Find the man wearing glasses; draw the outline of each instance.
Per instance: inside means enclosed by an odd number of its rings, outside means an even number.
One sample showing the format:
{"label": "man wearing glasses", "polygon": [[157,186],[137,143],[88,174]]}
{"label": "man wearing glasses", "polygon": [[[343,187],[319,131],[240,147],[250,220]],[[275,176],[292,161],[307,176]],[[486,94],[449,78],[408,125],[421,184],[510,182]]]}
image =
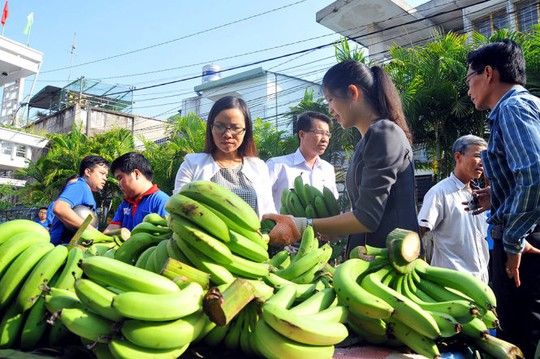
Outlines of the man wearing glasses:
{"label": "man wearing glasses", "polygon": [[322,191],[324,187],[328,187],[337,199],[338,195],[336,184],[334,166],[319,157],[325,152],[331,137],[330,127],[332,122],[327,116],[321,113],[312,111],[307,111],[298,116],[296,129],[300,144],[299,148],[294,153],[283,156],[271,158],[267,161],[272,187],[273,197],[276,210],[278,214],[281,206],[281,196],[284,189],[289,189],[294,187],[294,181],[298,174],[302,176],[303,182],[311,185]]}
{"label": "man wearing glasses", "polygon": [[490,110],[487,121],[491,131],[487,149],[481,153],[485,174],[492,186],[477,191],[479,206],[472,214],[491,209],[488,221],[492,226],[491,235],[494,241],[493,258],[493,285],[497,300],[497,309],[502,329],[497,336],[520,347],[527,358],[533,358],[533,354],[540,337],[540,257],[536,255],[540,246],[540,99],[530,94],[524,87],[526,80],[524,55],[519,45],[509,39],[482,46],[468,55],[468,73],[465,80],[469,87],[468,94],[477,110]]}

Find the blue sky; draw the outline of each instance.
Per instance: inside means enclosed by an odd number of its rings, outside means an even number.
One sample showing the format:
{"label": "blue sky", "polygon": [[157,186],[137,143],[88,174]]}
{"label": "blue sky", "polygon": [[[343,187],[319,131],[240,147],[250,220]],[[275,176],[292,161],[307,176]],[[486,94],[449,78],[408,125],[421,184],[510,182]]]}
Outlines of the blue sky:
{"label": "blue sky", "polygon": [[[117,0],[98,0],[75,2],[56,0],[9,0],[9,15],[4,28],[4,36],[29,46],[43,53],[43,64],[35,86],[34,94],[47,85],[62,87],[82,76],[109,84],[118,84],[130,87],[141,88],[171,82],[175,84],[134,91],[134,114],[165,119],[180,109],[182,99],[194,96],[193,87],[200,83],[202,79],[184,80],[201,74],[203,65],[213,63],[224,69],[240,66],[339,41],[339,36],[315,21],[315,13],[334,1],[328,0],[278,0],[266,1],[240,0],[225,1],[211,0],[167,0],[163,1]],[[265,69],[315,81],[320,80],[326,69],[335,63],[332,46],[328,46],[322,49],[246,67],[243,70],[261,66]],[[29,37],[23,34],[29,12],[34,12],[34,22]],[[29,93],[33,78],[26,79],[25,94]],[[75,40],[76,47],[72,55],[72,45]],[[242,70],[227,71],[228,75]]]}

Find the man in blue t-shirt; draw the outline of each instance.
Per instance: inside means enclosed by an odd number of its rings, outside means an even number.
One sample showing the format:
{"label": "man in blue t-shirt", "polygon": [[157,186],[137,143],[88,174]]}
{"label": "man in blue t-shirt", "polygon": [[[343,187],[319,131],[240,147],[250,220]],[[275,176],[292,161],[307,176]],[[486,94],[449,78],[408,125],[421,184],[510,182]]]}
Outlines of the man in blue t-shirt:
{"label": "man in blue t-shirt", "polygon": [[157,213],[162,216],[169,214],[165,210],[165,205],[169,197],[166,193],[160,190],[156,185],[152,183],[153,175],[149,162],[144,156],[136,152],[129,152],[114,160],[111,165],[111,171],[118,182],[119,187],[126,196],[119,206],[114,217],[104,232],[105,233],[111,230],[118,229],[122,227],[132,230],[136,225],[142,222],[144,217],[150,213]]}
{"label": "man in blue t-shirt", "polygon": [[35,222],[41,225],[49,231],[50,223],[47,218],[47,207],[40,207],[38,213],[38,219],[35,220]]}
{"label": "man in blue t-shirt", "polygon": [[82,224],[84,220],[72,209],[78,205],[83,205],[94,211],[96,207],[96,202],[92,192],[97,192],[103,189],[106,183],[109,170],[109,162],[100,156],[90,155],[82,159],[79,169],[79,178],[74,182],[66,186],[54,204],[53,211],[55,216],[50,230],[51,242],[56,245],[64,243],[69,243],[73,234],[73,229],[79,228]]}

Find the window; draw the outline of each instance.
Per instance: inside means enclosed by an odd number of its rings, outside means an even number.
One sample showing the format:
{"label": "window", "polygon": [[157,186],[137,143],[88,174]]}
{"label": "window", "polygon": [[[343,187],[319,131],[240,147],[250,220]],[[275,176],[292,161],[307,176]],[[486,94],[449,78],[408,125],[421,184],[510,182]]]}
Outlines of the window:
{"label": "window", "polygon": [[25,158],[26,156],[26,146],[22,145],[17,145],[16,153],[16,157],[20,157]]}
{"label": "window", "polygon": [[509,27],[508,19],[505,10],[501,10],[479,19],[473,22],[473,27],[475,31],[483,35],[483,36],[490,37],[495,31]]}
{"label": "window", "polygon": [[515,8],[518,30],[522,32],[526,32],[531,30],[532,26],[539,23],[539,3],[535,0],[527,0],[515,4]]}
{"label": "window", "polygon": [[12,153],[12,147],[11,143],[7,142],[1,142],[1,153],[5,155],[11,155]]}

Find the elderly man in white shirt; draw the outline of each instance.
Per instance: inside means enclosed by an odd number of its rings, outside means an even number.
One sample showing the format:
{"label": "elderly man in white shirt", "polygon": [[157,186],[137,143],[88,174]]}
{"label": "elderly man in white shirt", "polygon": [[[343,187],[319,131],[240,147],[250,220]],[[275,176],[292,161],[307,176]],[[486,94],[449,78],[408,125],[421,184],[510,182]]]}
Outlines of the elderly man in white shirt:
{"label": "elderly man in white shirt", "polygon": [[331,136],[330,127],[332,123],[329,117],[321,113],[312,111],[306,111],[298,116],[296,129],[300,144],[299,148],[293,153],[288,155],[271,158],[267,161],[272,187],[273,200],[278,214],[281,206],[281,196],[284,189],[289,189],[294,187],[294,180],[298,175],[302,176],[303,182],[308,184],[322,191],[324,186],[329,188],[337,199],[338,193],[336,184],[334,167],[330,163],[318,157],[324,153],[328,145]]}
{"label": "elderly man in white shirt", "polygon": [[457,139],[452,147],[455,163],[454,171],[448,178],[444,179],[431,188],[425,195],[421,209],[418,215],[418,222],[422,233],[429,257],[430,245],[432,245],[430,265],[467,272],[487,283],[488,279],[489,247],[486,239],[487,231],[486,214],[472,215],[470,211],[466,211],[462,203],[472,200],[471,180],[481,177],[483,170],[480,153],[488,147],[486,141],[479,137],[471,135],[466,135]]}

